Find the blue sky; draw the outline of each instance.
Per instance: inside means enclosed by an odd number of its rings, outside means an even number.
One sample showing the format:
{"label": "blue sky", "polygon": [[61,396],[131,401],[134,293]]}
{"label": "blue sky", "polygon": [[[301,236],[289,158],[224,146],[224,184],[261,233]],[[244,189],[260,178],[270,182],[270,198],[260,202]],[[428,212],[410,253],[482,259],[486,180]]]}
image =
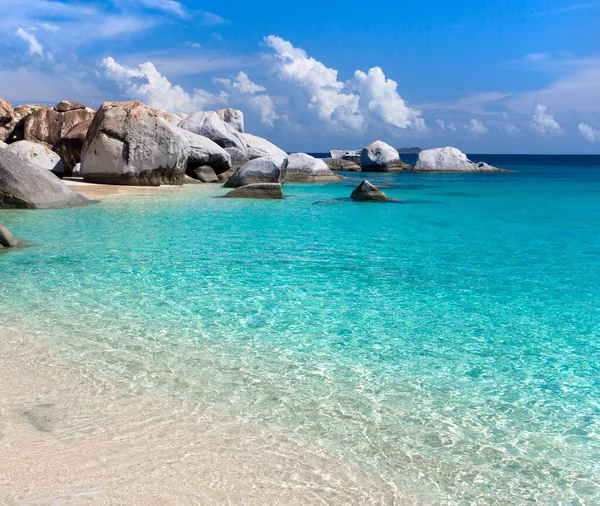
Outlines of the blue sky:
{"label": "blue sky", "polygon": [[359,148],[378,138],[396,146],[430,147],[452,145],[468,152],[600,153],[600,2],[579,0],[439,1],[382,1],[371,4],[352,0],[321,2],[197,2],[189,0],[102,0],[94,1],[0,0],[0,96],[14,103],[54,103],[67,98],[96,107],[104,100],[140,99],[151,106],[181,113],[230,107],[244,110],[247,131],[266,137],[287,150],[324,151],[333,148]]}

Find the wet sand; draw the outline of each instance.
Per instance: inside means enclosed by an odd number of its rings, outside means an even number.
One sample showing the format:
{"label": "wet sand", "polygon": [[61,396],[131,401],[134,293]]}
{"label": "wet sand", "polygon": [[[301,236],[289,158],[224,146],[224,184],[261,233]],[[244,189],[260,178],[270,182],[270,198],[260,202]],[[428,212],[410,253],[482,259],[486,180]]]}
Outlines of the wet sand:
{"label": "wet sand", "polygon": [[73,178],[66,178],[62,180],[74,191],[90,199],[98,199],[109,196],[116,195],[125,195],[132,194],[136,195],[143,194],[154,194],[160,192],[172,190],[181,187],[165,186],[140,186],[114,185],[90,183],[85,182],[81,179]]}
{"label": "wet sand", "polygon": [[85,503],[119,505],[262,504],[410,504],[398,498],[396,489],[377,476],[361,470],[333,456],[324,454],[305,442],[235,420],[225,414],[124,384],[117,384],[83,367],[63,362],[20,331],[0,328],[0,493],[0,505]]}

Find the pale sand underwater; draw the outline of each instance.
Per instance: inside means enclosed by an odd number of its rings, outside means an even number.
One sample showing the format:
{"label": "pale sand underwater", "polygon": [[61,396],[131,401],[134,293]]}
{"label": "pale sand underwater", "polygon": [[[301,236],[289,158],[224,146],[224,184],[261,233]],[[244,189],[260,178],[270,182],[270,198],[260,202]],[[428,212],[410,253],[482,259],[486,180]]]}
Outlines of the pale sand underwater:
{"label": "pale sand underwater", "polygon": [[333,457],[315,452],[300,440],[294,440],[259,427],[240,423],[224,414],[211,411],[196,411],[193,407],[145,390],[113,384],[84,368],[60,361],[34,342],[34,336],[25,336],[18,330],[0,328],[0,501],[1,505],[90,503],[97,504],[343,504],[409,504],[398,499],[398,491],[377,477]]}

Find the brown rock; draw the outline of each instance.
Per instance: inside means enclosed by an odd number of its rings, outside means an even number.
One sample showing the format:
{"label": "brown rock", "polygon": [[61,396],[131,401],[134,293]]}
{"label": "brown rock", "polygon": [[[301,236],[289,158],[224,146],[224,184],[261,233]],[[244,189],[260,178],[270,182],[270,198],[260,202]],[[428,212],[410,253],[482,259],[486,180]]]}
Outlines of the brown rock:
{"label": "brown rock", "polygon": [[79,163],[81,163],[81,155],[86,135],[92,121],[91,119],[78,123],[73,127],[53,145],[52,150],[58,154],[63,161],[65,171],[65,175],[72,175],[73,168]]}

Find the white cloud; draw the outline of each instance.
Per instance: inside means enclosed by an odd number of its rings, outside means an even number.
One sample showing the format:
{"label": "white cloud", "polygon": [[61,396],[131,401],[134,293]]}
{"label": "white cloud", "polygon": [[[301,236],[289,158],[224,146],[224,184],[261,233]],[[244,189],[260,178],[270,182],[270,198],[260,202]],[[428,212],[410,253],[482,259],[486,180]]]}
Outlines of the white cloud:
{"label": "white cloud", "polygon": [[139,100],[153,108],[162,109],[172,112],[184,112],[189,113],[205,109],[208,105],[225,105],[227,96],[223,94],[215,95],[205,91],[197,89],[190,94],[177,85],[173,85],[170,81],[159,72],[151,62],[147,62],[135,67],[127,67],[119,64],[111,56],[102,60],[101,66],[104,76],[116,83],[123,94],[130,98]]}
{"label": "white cloud", "polygon": [[562,133],[562,129],[559,123],[554,118],[552,115],[547,113],[547,107],[539,103],[535,106],[532,118],[532,123],[533,129],[543,134],[555,134]]}
{"label": "white cloud", "polygon": [[441,130],[445,131],[456,132],[456,127],[453,123],[448,123],[441,119],[436,119],[435,121]]}
{"label": "white cloud", "polygon": [[581,122],[578,127],[579,131],[583,137],[587,140],[591,142],[600,142],[600,130],[594,128],[588,124]]}
{"label": "white cloud", "polygon": [[290,42],[273,35],[264,38],[265,43],[274,53],[272,60],[272,70],[283,82],[294,84],[294,89],[289,92],[298,94],[300,99],[289,102],[297,108],[289,112],[288,116],[295,114],[297,120],[310,111],[319,121],[325,121],[334,129],[342,131],[359,131],[368,126],[423,129],[424,124],[419,111],[409,108],[397,92],[397,83],[387,78],[379,67],[371,68],[367,74],[357,69],[353,78],[345,83],[338,80],[338,71],[327,67],[321,62],[309,56],[303,49],[294,47]]}
{"label": "white cloud", "polygon": [[481,121],[475,119],[471,119],[469,124],[467,127],[468,131],[475,135],[482,135],[487,134],[489,130],[488,129]]}
{"label": "white cloud", "polygon": [[521,130],[516,126],[510,123],[505,125],[505,129],[506,133],[512,136],[516,136],[520,134]]}
{"label": "white cloud", "polygon": [[186,16],[185,10],[183,6],[180,2],[173,0],[136,0],[141,4],[148,7],[154,8],[168,12],[170,12],[182,17]]}
{"label": "white cloud", "polygon": [[218,78],[213,80],[216,82],[222,84],[228,88],[238,91],[242,93],[253,94],[266,91],[266,88],[251,81],[246,73],[242,71],[240,71],[235,78],[230,79],[228,78]]}
{"label": "white cloud", "polygon": [[29,53],[37,55],[43,58],[44,56],[44,52],[43,47],[38,41],[34,35],[28,32],[21,27],[16,30],[16,35],[24,41],[29,45]]}

